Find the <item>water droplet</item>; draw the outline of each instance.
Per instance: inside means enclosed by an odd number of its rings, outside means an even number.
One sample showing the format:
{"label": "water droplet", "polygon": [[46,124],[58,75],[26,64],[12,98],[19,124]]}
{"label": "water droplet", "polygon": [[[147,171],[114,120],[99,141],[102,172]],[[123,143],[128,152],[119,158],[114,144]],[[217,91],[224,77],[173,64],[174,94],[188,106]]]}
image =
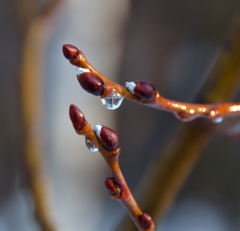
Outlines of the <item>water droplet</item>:
{"label": "water droplet", "polygon": [[215,123],[221,123],[223,120],[223,118],[221,117],[217,118],[216,118],[212,121]]}
{"label": "water droplet", "polygon": [[211,118],[214,123],[221,123],[223,121],[223,117],[221,117],[219,112],[215,110],[211,110],[209,114]]}
{"label": "water droplet", "polygon": [[87,139],[86,140],[86,145],[88,149],[92,152],[97,152],[98,150],[98,149],[92,142]]}
{"label": "water droplet", "polygon": [[114,91],[112,93],[106,96],[106,97],[101,99],[102,103],[106,108],[110,110],[114,110],[120,107],[121,104],[124,98],[122,95]]}

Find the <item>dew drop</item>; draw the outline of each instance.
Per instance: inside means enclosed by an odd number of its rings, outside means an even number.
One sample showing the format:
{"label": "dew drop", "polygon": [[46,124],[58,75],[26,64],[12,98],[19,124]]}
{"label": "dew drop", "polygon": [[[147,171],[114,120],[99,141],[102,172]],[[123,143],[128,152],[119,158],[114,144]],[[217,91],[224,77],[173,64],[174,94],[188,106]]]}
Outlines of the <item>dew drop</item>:
{"label": "dew drop", "polygon": [[213,122],[216,123],[220,123],[224,120],[223,119],[222,117],[220,117],[213,119]]}
{"label": "dew drop", "polygon": [[108,109],[110,110],[114,110],[120,107],[121,104],[124,98],[122,95],[114,91],[112,93],[108,95],[104,98],[101,99],[102,104]]}
{"label": "dew drop", "polygon": [[91,142],[87,139],[86,140],[86,145],[88,149],[92,152],[97,152],[98,150],[98,148]]}

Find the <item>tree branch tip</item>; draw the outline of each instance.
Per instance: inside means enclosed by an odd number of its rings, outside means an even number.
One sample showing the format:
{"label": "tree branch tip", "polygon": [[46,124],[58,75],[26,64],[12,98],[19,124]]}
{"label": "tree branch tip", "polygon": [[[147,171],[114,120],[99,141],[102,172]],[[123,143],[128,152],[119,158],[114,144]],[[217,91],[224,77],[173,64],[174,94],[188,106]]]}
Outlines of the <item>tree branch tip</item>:
{"label": "tree branch tip", "polygon": [[72,122],[73,126],[75,130],[78,134],[82,132],[81,131],[85,126],[87,122],[83,113],[82,112],[76,105],[72,104],[71,104],[69,108],[69,115]]}
{"label": "tree branch tip", "polygon": [[62,48],[63,53],[64,57],[68,60],[71,60],[76,59],[79,54],[79,52],[78,48],[72,45],[68,44],[64,44]]}
{"label": "tree branch tip", "polygon": [[152,220],[151,216],[145,213],[144,213],[138,218],[140,218],[140,222],[142,226],[146,231],[150,231],[154,230],[155,226],[154,227],[154,222]]}

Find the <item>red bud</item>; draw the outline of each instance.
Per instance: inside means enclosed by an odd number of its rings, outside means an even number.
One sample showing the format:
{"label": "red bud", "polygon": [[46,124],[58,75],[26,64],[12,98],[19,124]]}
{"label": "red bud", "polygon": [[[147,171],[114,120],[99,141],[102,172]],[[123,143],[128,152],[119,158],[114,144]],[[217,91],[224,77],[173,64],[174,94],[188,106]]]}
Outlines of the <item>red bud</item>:
{"label": "red bud", "polygon": [[104,126],[102,126],[102,128],[100,132],[100,140],[104,147],[109,150],[112,151],[116,149],[119,145],[118,137],[116,133],[116,132],[109,128]]}
{"label": "red bud", "polygon": [[83,89],[90,93],[94,95],[101,95],[103,91],[103,87],[104,83],[103,82],[99,77],[94,74],[90,72],[85,72],[77,76],[79,82]]}
{"label": "red bud", "polygon": [[135,81],[136,86],[135,86],[134,90],[134,94],[141,98],[141,99],[145,101],[150,102],[154,99],[156,92],[155,88],[152,84],[145,81]]}
{"label": "red bud", "polygon": [[115,196],[118,192],[119,191],[118,186],[117,186],[115,181],[114,178],[106,178],[104,182],[105,186],[105,187],[107,191],[111,196]]}
{"label": "red bud", "polygon": [[75,58],[77,58],[75,57],[79,54],[79,50],[74,46],[69,44],[64,44],[62,48],[63,53],[66,59],[71,60]]}
{"label": "red bud", "polygon": [[152,218],[147,214],[145,213],[140,216],[140,220],[141,224],[144,229],[149,229],[150,227],[154,227],[154,222],[153,224]]}
{"label": "red bud", "polygon": [[78,131],[82,130],[84,126],[86,121],[85,118],[84,114],[83,114],[79,108],[72,104],[71,103],[69,110],[69,112],[70,118],[72,122],[75,129],[76,130]]}

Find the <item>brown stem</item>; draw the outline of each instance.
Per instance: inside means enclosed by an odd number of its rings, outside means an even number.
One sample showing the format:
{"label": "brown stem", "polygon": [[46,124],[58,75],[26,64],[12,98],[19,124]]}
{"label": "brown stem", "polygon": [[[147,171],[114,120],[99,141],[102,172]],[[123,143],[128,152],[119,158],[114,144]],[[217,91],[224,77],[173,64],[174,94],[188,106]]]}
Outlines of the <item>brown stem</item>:
{"label": "brown stem", "polygon": [[97,76],[103,81],[104,85],[104,90],[102,94],[101,93],[101,98],[103,98],[110,94],[113,90],[118,93],[119,93],[124,97],[135,102],[139,103],[158,109],[171,112],[181,121],[190,121],[197,118],[201,117],[205,117],[209,118],[214,122],[221,122],[225,116],[232,115],[237,116],[235,115],[240,115],[240,103],[230,103],[208,104],[200,104],[186,103],[175,101],[162,97],[158,91],[155,92],[155,96],[152,102],[146,102],[134,94],[133,94],[125,87],[119,84],[112,81],[98,71],[92,66],[90,64],[87,60],[83,53],[79,51],[77,56],[76,56],[69,62],[77,67],[86,68],[92,73]]}
{"label": "brown stem", "polygon": [[[134,223],[139,231],[154,231],[154,224],[152,220],[145,217],[150,218],[150,216],[143,214],[141,210],[135,200],[125,180],[120,167],[118,158],[121,150],[119,146],[113,150],[109,150],[105,147],[103,145],[95,133],[90,125],[85,119],[84,115],[82,113],[75,105],[70,105],[70,117],[73,123],[76,133],[80,135],[84,135],[86,140],[90,141],[99,151],[102,155],[105,160],[112,175],[112,180],[108,178],[105,182],[105,185],[113,199],[117,200],[125,207]],[[115,189],[114,184],[116,187]]]}

